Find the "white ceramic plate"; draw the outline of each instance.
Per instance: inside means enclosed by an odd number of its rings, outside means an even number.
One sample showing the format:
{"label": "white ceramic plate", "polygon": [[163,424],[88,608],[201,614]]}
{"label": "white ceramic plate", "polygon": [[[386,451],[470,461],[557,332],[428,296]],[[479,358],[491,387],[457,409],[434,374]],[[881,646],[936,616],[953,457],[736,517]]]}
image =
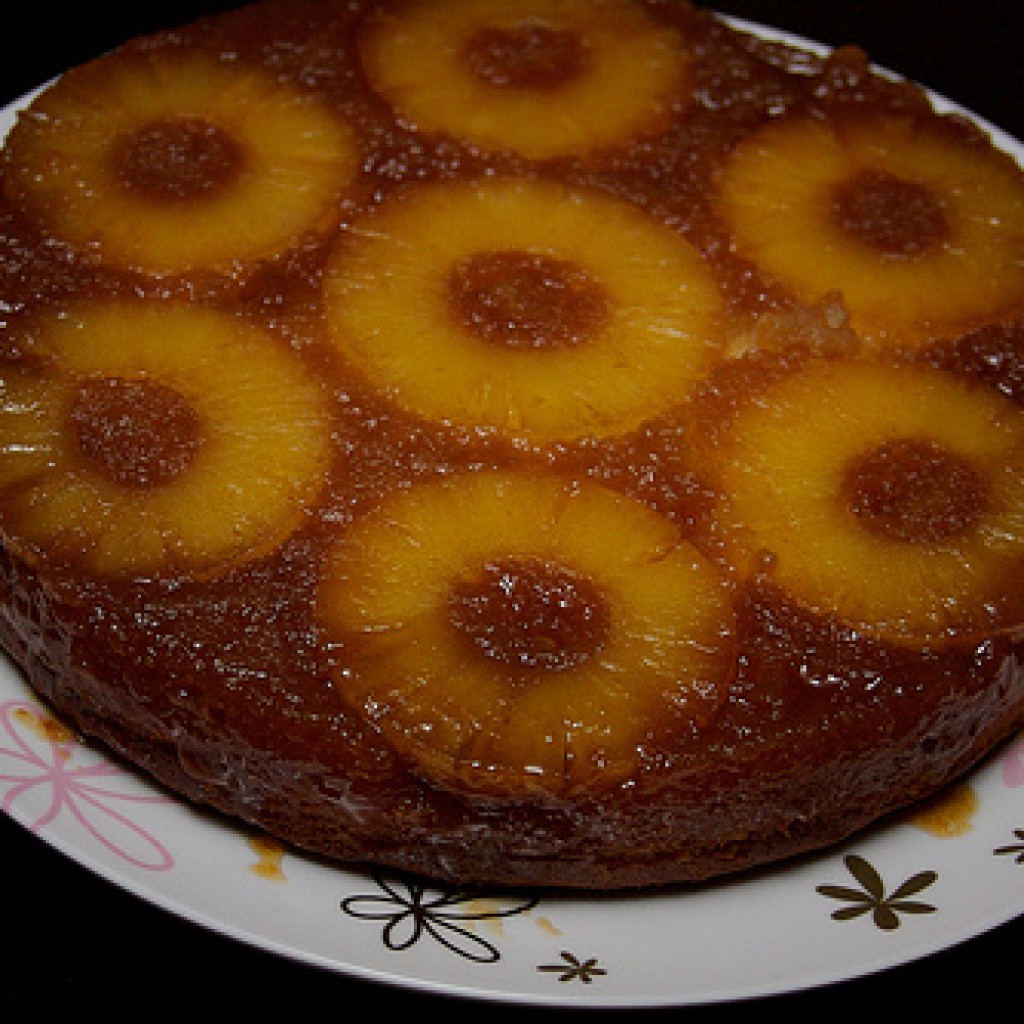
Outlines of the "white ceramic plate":
{"label": "white ceramic plate", "polygon": [[[7,660],[0,659],[0,806],[17,821],[87,868],[154,904],[257,947],[338,972],[436,993],[554,1006],[619,1007],[682,1006],[794,991],[879,971],[956,944],[1024,913],[1024,738],[1010,744],[947,796],[929,818],[907,816],[821,855],[730,881],[641,895],[592,898],[442,890],[397,876],[348,870],[294,853],[219,818],[196,812],[58,726]],[[988,124],[995,142],[1024,162],[1024,147]],[[808,48],[814,44],[740,21],[735,24]],[[0,136],[9,130],[18,104],[0,113]],[[939,108],[958,109],[938,96]]]}

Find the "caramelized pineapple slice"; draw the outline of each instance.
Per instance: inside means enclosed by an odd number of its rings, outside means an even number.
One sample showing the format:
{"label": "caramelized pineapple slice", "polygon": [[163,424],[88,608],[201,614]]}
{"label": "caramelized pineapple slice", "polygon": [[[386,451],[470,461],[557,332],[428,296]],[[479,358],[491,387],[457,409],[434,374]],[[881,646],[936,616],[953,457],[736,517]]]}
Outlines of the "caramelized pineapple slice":
{"label": "caramelized pineapple slice", "polygon": [[698,253],[681,236],[629,204],[595,192],[575,191],[533,180],[502,179],[476,183],[449,183],[421,186],[391,200],[353,226],[330,260],[325,285],[327,316],[333,342],[346,358],[403,408],[431,420],[485,428],[541,443],[623,432],[681,402],[715,357],[716,318],[721,304],[716,283]]}
{"label": "caramelized pineapple slice", "polygon": [[52,235],[101,262],[153,275],[176,275],[204,269],[227,272],[244,263],[268,257],[336,224],[339,195],[356,176],[360,161],[354,134],[337,116],[309,96],[255,68],[197,53],[167,49],[135,53],[118,52],[68,73],[38,99],[10,134],[5,187],[8,197],[35,216]]}
{"label": "caramelized pineapple slice", "polygon": [[359,54],[371,85],[393,106],[401,120],[414,129],[451,136],[486,150],[511,150],[534,160],[579,153],[625,141],[643,131],[659,128],[691,89],[690,61],[681,35],[629,0],[463,0],[441,4],[425,0],[415,0],[394,11],[379,11],[365,23],[359,39]]}
{"label": "caramelized pineapple slice", "polygon": [[900,641],[927,641],[964,631],[1007,627],[1020,621],[1024,594],[1020,585],[1024,544],[1024,411],[998,392],[936,369],[864,361],[814,361],[745,402],[731,425],[721,451],[723,493],[721,519],[730,560],[747,573],[760,569],[813,611],[833,615],[861,631]]}
{"label": "caramelized pineapple slice", "polygon": [[1024,308],[1024,176],[1003,156],[903,119],[877,118],[833,125],[807,120],[782,121],[764,128],[736,149],[722,176],[717,206],[734,234],[736,250],[811,304],[834,290],[842,293],[853,327],[873,344],[915,345],[928,338],[958,333]]}
{"label": "caramelized pineapple slice", "polygon": [[425,482],[389,496],[339,538],[327,562],[318,599],[318,613],[329,635],[343,650],[337,679],[347,699],[368,716],[424,776],[460,791],[514,797],[533,792],[563,795],[611,786],[635,770],[642,751],[677,749],[686,731],[713,715],[724,695],[732,662],[732,609],[719,573],[652,510],[591,482],[574,483],[523,473],[481,472]]}
{"label": "caramelized pineapple slice", "polygon": [[288,349],[257,329],[227,315],[184,305],[116,301],[92,304],[39,323],[27,362],[42,369],[34,374],[27,367],[0,374],[0,521],[7,536],[20,546],[79,563],[90,572],[115,575],[185,571],[207,576],[267,550],[293,531],[322,486],[327,471],[329,430],[326,400],[319,385]]}

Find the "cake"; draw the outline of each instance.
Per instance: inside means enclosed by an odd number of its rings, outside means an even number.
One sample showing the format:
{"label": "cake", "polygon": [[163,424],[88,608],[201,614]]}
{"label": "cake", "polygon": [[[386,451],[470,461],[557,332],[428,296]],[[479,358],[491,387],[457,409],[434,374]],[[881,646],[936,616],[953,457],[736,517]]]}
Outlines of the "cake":
{"label": "cake", "polygon": [[821,55],[762,39],[682,0],[304,0],[255,4],[132,41],[52,82],[17,118],[0,163],[0,637],[10,657],[60,716],[184,798],[341,864],[371,863],[455,883],[605,890],[702,881],[826,847],[938,791],[984,758],[1024,721],[1024,173],[971,120],[938,112],[921,88],[876,72],[856,48]]}

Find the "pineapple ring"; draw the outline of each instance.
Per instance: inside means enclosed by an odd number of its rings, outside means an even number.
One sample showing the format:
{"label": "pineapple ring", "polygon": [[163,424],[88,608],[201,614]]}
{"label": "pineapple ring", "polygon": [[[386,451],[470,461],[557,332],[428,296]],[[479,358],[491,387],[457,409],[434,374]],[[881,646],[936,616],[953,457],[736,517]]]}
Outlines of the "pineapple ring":
{"label": "pineapple ring", "polygon": [[500,0],[461,0],[440,4],[419,0],[394,13],[381,12],[366,23],[359,39],[361,60],[372,85],[411,127],[450,135],[488,150],[509,149],[533,160],[578,153],[619,142],[665,121],[679,97],[690,92],[690,68],[679,32],[655,22],[644,10],[627,0],[521,0],[513,5]]}
{"label": "pineapple ring", "polygon": [[43,372],[16,371],[0,378],[0,520],[15,542],[76,561],[97,574],[122,575],[184,570],[208,576],[272,548],[294,530],[326,479],[330,437],[326,400],[318,383],[288,350],[261,331],[222,313],[184,305],[114,301],[92,304],[40,323],[29,357]]}
{"label": "pineapple ring", "polygon": [[724,171],[718,201],[720,212],[734,234],[736,251],[749,258],[806,302],[814,303],[833,290],[842,292],[854,328],[873,344],[917,345],[929,338],[964,331],[1022,308],[1024,289],[1024,177],[1007,161],[901,119],[875,119],[834,126],[807,120],[784,121],[766,127],[738,147]]}
{"label": "pineapple ring", "polygon": [[[338,678],[344,693],[427,777],[465,791],[513,797],[529,791],[561,795],[611,786],[636,769],[643,750],[678,747],[684,732],[711,717],[722,700],[732,668],[733,609],[719,572],[680,536],[673,525],[643,505],[591,482],[574,483],[522,473],[480,472],[426,482],[391,495],[338,539],[327,561],[318,598],[318,614],[333,642],[352,646],[361,667]],[[512,587],[522,572],[539,574],[534,591],[548,590],[548,601]],[[467,633],[464,620],[477,618],[476,600],[492,617]],[[589,606],[589,625],[579,606]]]}
{"label": "pineapple ring", "polygon": [[1002,628],[1019,620],[1022,610],[1017,581],[1024,557],[1024,412],[999,393],[950,374],[922,366],[894,366],[871,362],[825,360],[808,364],[744,406],[730,426],[722,452],[722,512],[727,558],[746,573],[765,568],[770,578],[815,612],[834,615],[860,631],[899,641],[926,641],[966,630]]}
{"label": "pineapple ring", "polygon": [[[447,183],[419,187],[374,210],[346,236],[330,259],[324,289],[332,342],[346,358],[404,409],[432,420],[487,428],[540,443],[625,432],[681,402],[712,361],[720,298],[716,282],[697,252],[678,234],[631,205],[596,192],[570,191],[540,181],[509,179],[478,183]],[[538,271],[521,314],[523,332],[493,339],[457,311],[459,285],[474,275],[459,275],[467,265],[496,259]],[[527,321],[550,301],[553,307],[534,332]],[[523,281],[505,282],[513,294]],[[561,277],[552,284],[552,272],[562,267]]]}
{"label": "pineapple ring", "polygon": [[304,94],[258,70],[192,52],[154,51],[136,54],[116,53],[68,73],[36,101],[28,115],[20,118],[8,141],[6,192],[57,237],[103,262],[156,276],[176,275],[204,269],[231,273],[242,263],[268,258],[311,234],[328,230],[336,224],[340,194],[358,172],[360,158],[353,133],[336,115]]}

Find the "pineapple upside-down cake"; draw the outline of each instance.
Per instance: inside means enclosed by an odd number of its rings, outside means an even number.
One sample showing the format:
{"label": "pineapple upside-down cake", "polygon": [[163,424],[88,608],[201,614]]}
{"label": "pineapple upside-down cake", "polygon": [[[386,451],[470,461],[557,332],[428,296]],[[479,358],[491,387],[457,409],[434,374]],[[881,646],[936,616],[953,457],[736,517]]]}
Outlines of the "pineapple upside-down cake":
{"label": "pineapple upside-down cake", "polygon": [[678,0],[306,0],[255,5],[134,41],[59,78],[32,101],[8,136],[0,170],[0,636],[11,657],[58,712],[181,794],[327,857],[388,865],[453,881],[606,888],[699,880],[819,848],[939,789],[1017,729],[1024,706],[1024,174],[969,120],[938,114],[920,88],[877,74],[855,48],[820,56],[759,39]]}

